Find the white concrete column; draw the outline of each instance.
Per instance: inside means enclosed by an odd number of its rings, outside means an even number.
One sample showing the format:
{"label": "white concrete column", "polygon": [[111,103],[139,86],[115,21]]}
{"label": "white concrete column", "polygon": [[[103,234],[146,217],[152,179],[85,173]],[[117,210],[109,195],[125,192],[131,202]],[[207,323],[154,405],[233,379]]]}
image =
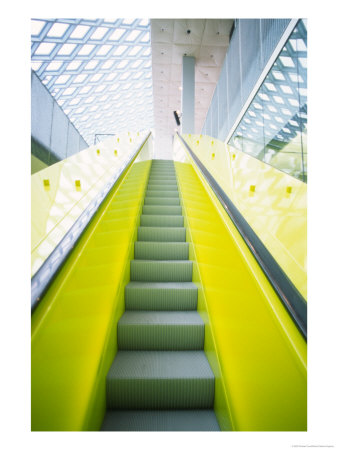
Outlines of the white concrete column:
{"label": "white concrete column", "polygon": [[182,67],[182,117],[181,119],[182,133],[189,133],[193,134],[195,131],[195,58],[188,56],[183,56]]}

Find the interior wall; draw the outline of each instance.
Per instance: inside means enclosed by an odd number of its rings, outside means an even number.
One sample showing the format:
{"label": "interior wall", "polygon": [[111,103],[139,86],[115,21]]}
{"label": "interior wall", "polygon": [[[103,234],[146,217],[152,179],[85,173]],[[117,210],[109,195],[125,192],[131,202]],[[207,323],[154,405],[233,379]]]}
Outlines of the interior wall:
{"label": "interior wall", "polygon": [[201,133],[224,141],[230,131],[271,56],[288,25],[291,19],[237,19],[220,75],[206,119]]}
{"label": "interior wall", "polygon": [[[35,73],[32,70],[31,75],[31,135],[32,139],[31,150],[31,154],[33,155],[44,164],[48,166],[75,154],[89,146],[48,91]],[[32,170],[40,166],[33,163]]]}

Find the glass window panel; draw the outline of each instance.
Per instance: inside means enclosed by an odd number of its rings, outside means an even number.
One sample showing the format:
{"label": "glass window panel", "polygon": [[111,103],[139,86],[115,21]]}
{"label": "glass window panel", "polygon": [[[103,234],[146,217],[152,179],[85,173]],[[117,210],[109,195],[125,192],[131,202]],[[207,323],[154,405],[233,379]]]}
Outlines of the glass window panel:
{"label": "glass window panel", "polygon": [[307,43],[306,26],[303,20],[300,20],[257,93],[248,109],[241,120],[231,138],[229,144],[305,182],[307,181],[307,75]]}
{"label": "glass window panel", "polygon": [[71,34],[70,37],[70,38],[79,39],[83,38],[87,32],[90,28],[89,26],[82,25],[78,25]]}
{"label": "glass window panel", "polygon": [[110,28],[104,27],[97,27],[95,31],[90,37],[91,40],[101,40],[105,35],[109,29]]}
{"label": "glass window panel", "polygon": [[118,41],[126,31],[125,29],[117,28],[119,29],[115,29],[113,33],[109,36],[108,40],[114,40]]}
{"label": "glass window panel", "polygon": [[72,53],[76,46],[76,44],[63,44],[63,45],[58,52],[58,55],[70,55]]}
{"label": "glass window panel", "polygon": [[45,21],[35,20],[31,20],[31,32],[32,36],[36,36],[39,35],[43,28],[46,23]]}
{"label": "glass window panel", "polygon": [[52,51],[54,48],[56,44],[54,43],[41,43],[35,52],[35,55],[49,55]]}
{"label": "glass window panel", "polygon": [[67,24],[59,23],[55,23],[50,29],[47,34],[48,37],[62,37],[66,31],[69,27],[69,25]]}

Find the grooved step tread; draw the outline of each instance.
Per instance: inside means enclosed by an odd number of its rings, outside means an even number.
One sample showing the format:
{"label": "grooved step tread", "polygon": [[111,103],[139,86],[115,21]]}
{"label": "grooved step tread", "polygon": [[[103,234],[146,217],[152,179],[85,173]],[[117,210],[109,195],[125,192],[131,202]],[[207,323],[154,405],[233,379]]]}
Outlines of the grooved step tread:
{"label": "grooved step tread", "polygon": [[206,357],[203,351],[182,351],[178,352],[172,351],[118,351],[107,376],[109,380],[118,379],[152,379],[209,379],[214,380],[214,376]]}
{"label": "grooved step tread", "polygon": [[134,259],[165,260],[189,260],[189,243],[185,242],[158,242],[140,241],[136,241],[135,244]]}
{"label": "grooved step tread", "polygon": [[145,411],[139,410],[133,410],[127,411],[123,410],[117,411],[107,411],[101,428],[101,431],[181,431],[220,431],[216,416],[212,409],[204,409],[202,410],[164,410],[160,411],[154,410]]}
{"label": "grooved step tread", "polygon": [[148,183],[147,188],[147,190],[162,190],[177,191],[178,193],[178,189],[177,184],[172,184],[166,185],[160,184]]}
{"label": "grooved step tread", "polygon": [[182,215],[182,207],[180,206],[166,206],[144,205],[142,211],[143,214],[147,214],[162,215],[160,214],[169,215]]}
{"label": "grooved step tread", "polygon": [[163,197],[168,198],[170,197],[179,198],[179,194],[178,191],[174,191],[164,190],[161,191],[157,190],[147,190],[145,194],[146,197]]}
{"label": "grooved step tread", "polygon": [[200,326],[204,327],[204,323],[201,317],[197,311],[175,312],[177,311],[136,311],[125,311],[119,321],[119,326],[132,325],[175,325]]}
{"label": "grooved step tread", "polygon": [[149,186],[157,185],[155,186],[161,185],[165,187],[167,187],[172,186],[177,187],[177,179],[175,178],[166,179],[162,177],[149,177],[148,183],[148,187]]}
{"label": "grooved step tread", "polygon": [[180,227],[180,228],[184,226],[184,220],[183,216],[175,215],[156,215],[154,214],[150,215],[146,215],[142,214],[140,219],[140,223],[141,227]]}
{"label": "grooved step tread", "polygon": [[197,311],[185,311],[181,312],[173,311],[125,311],[118,323],[118,328],[117,333],[119,350],[203,350],[204,344],[204,323]]}
{"label": "grooved step tread", "polygon": [[178,196],[177,198],[173,197],[158,197],[154,196],[152,197],[145,197],[144,201],[144,205],[156,205],[160,206],[163,205],[180,206],[180,199]]}
{"label": "grooved step tread", "polygon": [[143,226],[138,228],[137,237],[138,235],[138,241],[165,242],[186,242],[186,229],[183,227],[147,227]]}
{"label": "grooved step tread", "polygon": [[107,376],[107,400],[108,408],[139,409],[156,408],[160,409],[183,408],[212,408],[214,399],[214,376],[203,351],[118,351]]}
{"label": "grooved step tread", "polygon": [[162,310],[169,311],[196,310],[197,306],[198,292],[197,286],[191,282],[142,282],[130,281],[125,288],[125,304],[126,310]]}
{"label": "grooved step tread", "polygon": [[148,182],[154,182],[161,183],[161,185],[163,181],[169,181],[177,183],[177,179],[176,176],[172,175],[155,175],[150,174]]}
{"label": "grooved step tread", "polygon": [[192,261],[186,260],[182,261],[178,260],[163,261],[159,260],[155,261],[151,260],[132,260],[130,268],[130,279],[133,281],[162,281],[166,282],[175,281],[192,281]]}

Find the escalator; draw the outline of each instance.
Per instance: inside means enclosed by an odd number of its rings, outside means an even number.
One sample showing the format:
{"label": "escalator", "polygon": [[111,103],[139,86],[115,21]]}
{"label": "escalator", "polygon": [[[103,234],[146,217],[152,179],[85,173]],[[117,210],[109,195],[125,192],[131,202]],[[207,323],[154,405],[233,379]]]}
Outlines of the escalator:
{"label": "escalator", "polygon": [[192,263],[189,259],[189,245],[186,241],[186,234],[173,161],[153,161],[148,182],[135,249],[135,259],[131,261],[131,280],[125,290],[125,312],[117,324],[118,352],[107,376],[107,402],[108,410],[101,430],[108,431],[217,431],[219,427],[213,410],[214,396],[214,376],[204,353],[204,323],[197,311],[197,287],[192,281]]}
{"label": "escalator", "polygon": [[32,431],[306,431],[306,340],[231,221],[213,198],[214,193],[206,185],[202,174],[191,164],[161,160],[136,159],[132,159],[124,174],[103,202],[61,266],[34,308],[32,316]]}

